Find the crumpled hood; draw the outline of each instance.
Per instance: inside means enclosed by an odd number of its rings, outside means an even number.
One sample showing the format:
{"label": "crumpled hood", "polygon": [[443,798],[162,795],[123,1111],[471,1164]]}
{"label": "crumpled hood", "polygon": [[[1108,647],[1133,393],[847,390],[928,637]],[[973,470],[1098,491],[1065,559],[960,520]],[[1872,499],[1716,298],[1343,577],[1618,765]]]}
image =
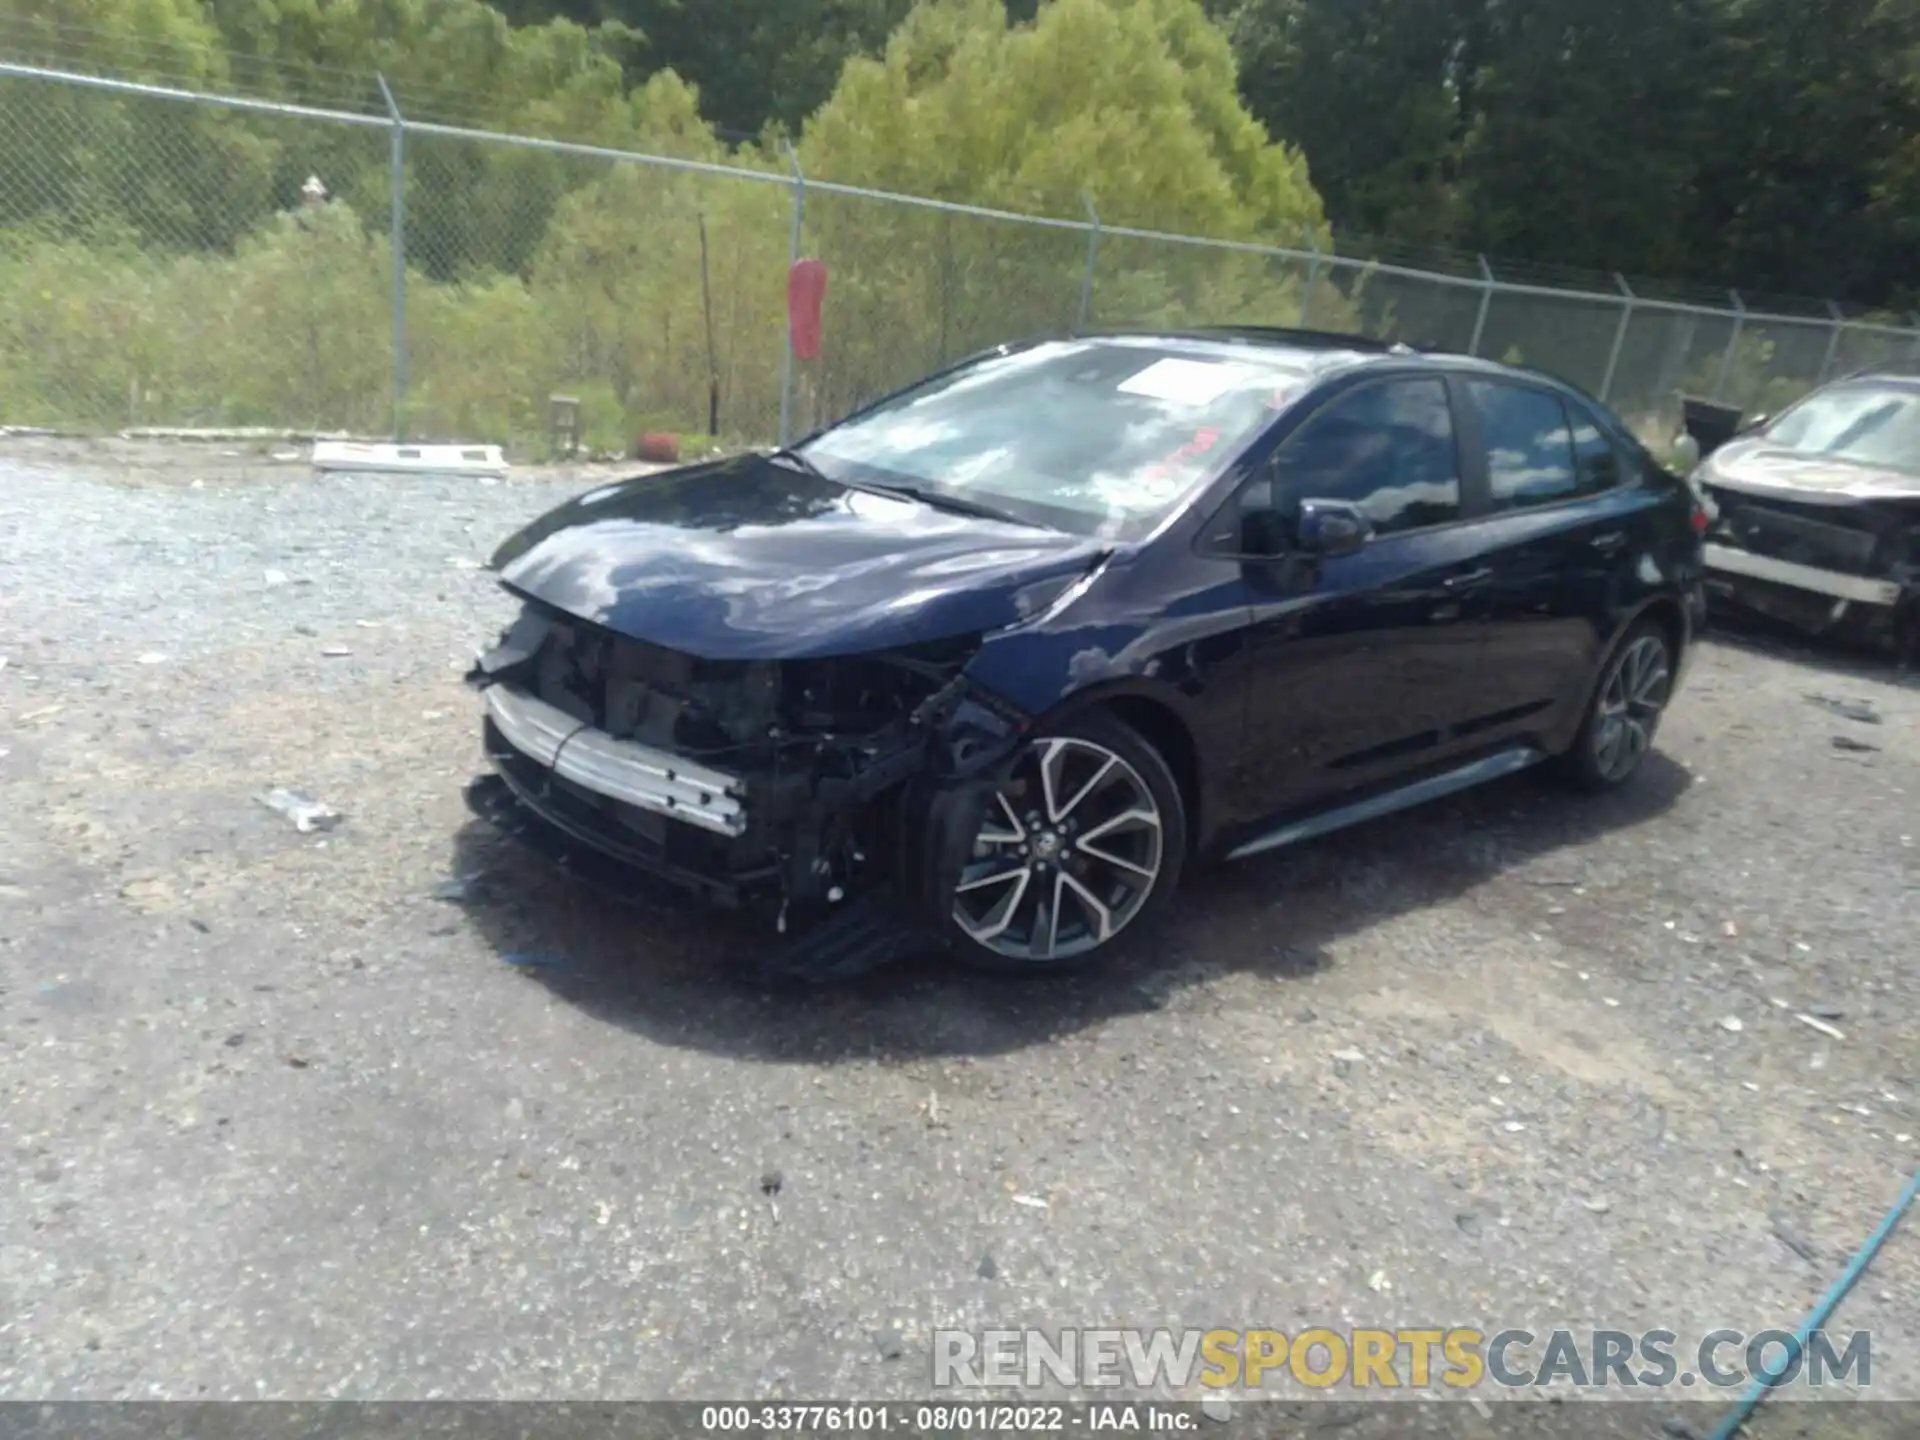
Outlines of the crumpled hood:
{"label": "crumpled hood", "polygon": [[1816,504],[1846,504],[1878,500],[1920,500],[1920,475],[1803,453],[1770,444],[1764,436],[1753,436],[1719,447],[1702,464],[1698,477],[1705,484],[1739,492]]}
{"label": "crumpled hood", "polygon": [[542,516],[502,544],[491,562],[505,585],[517,592],[631,638],[711,659],[796,659],[865,652],[1003,628],[1044,609],[1105,552],[1101,542],[1012,523],[956,514],[914,500],[850,489],[765,456],[750,455],[603,486]]}

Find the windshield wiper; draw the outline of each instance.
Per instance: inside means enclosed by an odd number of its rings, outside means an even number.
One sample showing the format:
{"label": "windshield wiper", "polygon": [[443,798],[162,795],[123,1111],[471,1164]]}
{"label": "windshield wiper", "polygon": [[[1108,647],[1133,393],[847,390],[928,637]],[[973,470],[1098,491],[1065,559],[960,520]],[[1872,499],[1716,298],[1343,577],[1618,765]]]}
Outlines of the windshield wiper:
{"label": "windshield wiper", "polygon": [[769,452],[769,459],[788,463],[814,478],[825,480],[830,479],[818,466],[798,450],[791,448],[780,448]]}
{"label": "windshield wiper", "polygon": [[1030,528],[1042,528],[1008,511],[968,498],[928,487],[899,482],[855,481],[841,480],[840,483],[882,494],[913,499],[930,506],[974,517],[1021,525]]}
{"label": "windshield wiper", "polygon": [[1009,511],[948,492],[910,483],[862,479],[858,480],[828,475],[797,449],[784,448],[771,451],[769,458],[788,463],[812,477],[871,493],[912,499],[931,506],[974,517],[1021,525],[1031,528],[1044,528]]}

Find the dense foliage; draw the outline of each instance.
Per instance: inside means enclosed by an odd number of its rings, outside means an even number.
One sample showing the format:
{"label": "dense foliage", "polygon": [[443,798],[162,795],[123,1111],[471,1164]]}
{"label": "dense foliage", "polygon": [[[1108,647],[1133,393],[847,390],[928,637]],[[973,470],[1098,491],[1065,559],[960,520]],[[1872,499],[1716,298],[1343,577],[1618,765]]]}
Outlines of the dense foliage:
{"label": "dense foliage", "polygon": [[[787,139],[775,127],[749,143],[724,139],[674,69],[630,83],[639,38],[625,26],[559,17],[520,27],[472,0],[90,0],[84,27],[53,0],[0,0],[0,35],[69,66],[375,112],[371,76],[384,73],[411,119],[466,121],[753,170],[777,185],[412,133],[405,160],[411,429],[507,439],[538,432],[550,391],[577,395],[594,438],[617,443],[643,424],[698,425],[715,382],[726,429],[763,436],[774,427],[792,203]],[[377,429],[390,401],[390,134],[385,128],[275,119],[15,80],[0,86],[0,420],[299,422]],[[1298,150],[1275,143],[1239,103],[1231,47],[1194,0],[1059,0],[1017,25],[996,0],[927,0],[892,32],[880,56],[855,58],[794,140],[810,175],[1037,214],[1098,210],[1104,222],[1325,244],[1328,229]],[[831,268],[834,344],[801,375],[802,420],[818,418],[986,343],[1075,321],[1255,317],[1289,322],[1300,315],[1300,276],[1268,273],[1258,257],[1112,246],[1091,290],[1083,235],[817,192],[806,206],[805,246]],[[332,198],[316,208],[301,201],[306,178],[321,177]],[[1327,286],[1321,318],[1340,320],[1346,300]]]}
{"label": "dense foliage", "polygon": [[[1920,303],[1920,266],[1912,243],[1920,223],[1920,10],[1907,0],[1206,0],[1234,41],[1244,102],[1272,133],[1303,148],[1336,228],[1397,241],[1459,246],[1517,260],[1679,278],[1879,305]],[[753,131],[771,119],[796,128],[826,96],[846,56],[878,52],[904,9],[903,0],[506,0],[511,14],[625,22],[649,36],[638,67],[671,66],[700,85],[708,115],[734,130]],[[1012,13],[1030,17],[1037,0],[1005,0]]]}
{"label": "dense foliage", "polygon": [[[1866,305],[1920,303],[1920,267],[1913,243],[1920,218],[1920,6],[1895,0],[1203,0],[1236,52],[1240,98],[1272,135],[1302,149],[1336,231],[1397,241],[1457,246],[1505,258],[1836,298]],[[424,118],[470,120],[576,134],[602,131],[623,90],[668,69],[697,89],[702,117],[730,142],[758,136],[771,124],[797,136],[835,93],[848,60],[882,56],[913,0],[409,0],[0,0],[0,49],[83,61],[124,74],[230,84],[311,100],[366,105],[377,68]],[[1072,81],[1047,74],[1023,121],[1074,112]],[[1013,19],[1032,19],[1040,0],[1002,0]],[[1061,153],[1030,132],[1020,142],[1047,156]],[[888,155],[889,174],[910,173],[910,160]],[[1191,6],[1180,5],[1176,30],[1192,31]]]}
{"label": "dense foliage", "polygon": [[[811,176],[1042,215],[1099,214],[1103,223],[1409,258],[1409,247],[1457,247],[1524,262],[1832,297],[1885,310],[1920,303],[1920,55],[1911,0],[918,0],[0,0],[0,52],[57,66],[382,114],[381,73],[411,118],[546,135],[788,174],[788,143]],[[376,429],[391,385],[380,336],[391,318],[387,132],[0,82],[0,418],[308,420]],[[521,436],[539,428],[549,390],[579,393],[596,435],[613,440],[646,421],[699,422],[713,369],[727,428],[764,435],[774,415],[790,194],[783,184],[752,184],[415,134],[406,166],[413,425],[434,432]],[[831,344],[801,376],[807,413],[822,414],[989,339],[1068,323],[1248,319],[1401,326],[1451,337],[1473,324],[1472,292],[1308,273],[1293,263],[1107,235],[1089,292],[1085,236],[817,192],[807,199],[805,246],[830,264]],[[1610,312],[1572,308],[1553,326],[1496,306],[1486,333],[1493,351],[1596,371],[1612,339]],[[1726,343],[1709,325],[1625,357],[1667,383],[1708,374]],[[1821,336],[1748,336],[1731,380],[1769,386],[1770,346],[1793,343],[1798,370],[1819,368]],[[305,211],[300,186],[320,175],[333,200]]]}
{"label": "dense foliage", "polygon": [[1877,304],[1920,299],[1920,263],[1911,244],[1920,209],[1920,13],[1908,0],[1283,0],[1219,0],[1215,7],[1240,52],[1243,95],[1256,116],[1304,148],[1337,229],[1471,248],[1510,258]]}

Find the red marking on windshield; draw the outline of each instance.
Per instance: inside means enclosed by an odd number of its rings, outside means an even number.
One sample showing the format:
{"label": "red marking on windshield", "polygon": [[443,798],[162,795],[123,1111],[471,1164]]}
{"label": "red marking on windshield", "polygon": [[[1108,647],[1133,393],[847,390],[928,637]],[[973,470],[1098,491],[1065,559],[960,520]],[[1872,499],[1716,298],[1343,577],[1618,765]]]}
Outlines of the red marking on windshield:
{"label": "red marking on windshield", "polygon": [[1146,479],[1158,479],[1170,474],[1178,464],[1202,455],[1211,450],[1221,439],[1221,433],[1216,427],[1202,427],[1166,457],[1143,472]]}

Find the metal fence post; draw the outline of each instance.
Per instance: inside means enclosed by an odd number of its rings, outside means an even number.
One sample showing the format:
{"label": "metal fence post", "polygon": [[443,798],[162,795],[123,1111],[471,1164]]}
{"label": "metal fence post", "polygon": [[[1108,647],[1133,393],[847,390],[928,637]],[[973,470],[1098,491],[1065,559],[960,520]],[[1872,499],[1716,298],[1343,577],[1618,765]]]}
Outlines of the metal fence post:
{"label": "metal fence post", "polygon": [[1627,331],[1634,313],[1636,297],[1622,275],[1617,272],[1612,276],[1624,299],[1620,320],[1613,339],[1598,397],[1604,403],[1608,402]]}
{"label": "metal fence post", "polygon": [[1312,315],[1321,265],[1321,253],[1315,235],[1309,230],[1305,237],[1311,254],[1306,282],[1300,306],[1300,326],[1304,329],[1312,328]]}
{"label": "metal fence post", "polygon": [[1826,304],[1833,321],[1828,342],[1816,381],[1816,387],[1825,383],[1830,376],[1844,331],[1846,316],[1835,302],[1828,300]]}
{"label": "metal fence post", "polygon": [[1483,284],[1479,306],[1469,346],[1468,355],[1478,356],[1494,290],[1495,278],[1486,257],[1482,254],[1475,256],[1483,278]]}
{"label": "metal fence post", "polygon": [[391,140],[390,214],[393,281],[392,354],[394,397],[393,429],[396,442],[405,441],[407,428],[408,354],[408,332],[406,310],[405,207],[405,121],[384,75],[376,72],[378,85],[393,125]]}
{"label": "metal fence post", "polygon": [[1076,336],[1084,333],[1089,321],[1093,281],[1100,244],[1101,234],[1100,218],[1089,193],[1083,190],[1082,199],[1092,226],[1089,237],[1089,244],[1079,303],[1078,317],[1075,332]]}
{"label": "metal fence post", "polygon": [[[790,308],[784,332],[784,345],[781,374],[781,397],[779,427],[779,443],[783,447],[790,443],[794,374],[794,340]],[[786,149],[794,177],[790,241],[789,276],[801,258],[805,200],[805,175],[794,149],[789,142]]]}
{"label": "metal fence post", "polygon": [[1746,314],[1746,307],[1737,291],[1729,291],[1734,308],[1734,323],[1714,387],[1712,400],[1722,401],[1730,377],[1735,353],[1743,331]]}

